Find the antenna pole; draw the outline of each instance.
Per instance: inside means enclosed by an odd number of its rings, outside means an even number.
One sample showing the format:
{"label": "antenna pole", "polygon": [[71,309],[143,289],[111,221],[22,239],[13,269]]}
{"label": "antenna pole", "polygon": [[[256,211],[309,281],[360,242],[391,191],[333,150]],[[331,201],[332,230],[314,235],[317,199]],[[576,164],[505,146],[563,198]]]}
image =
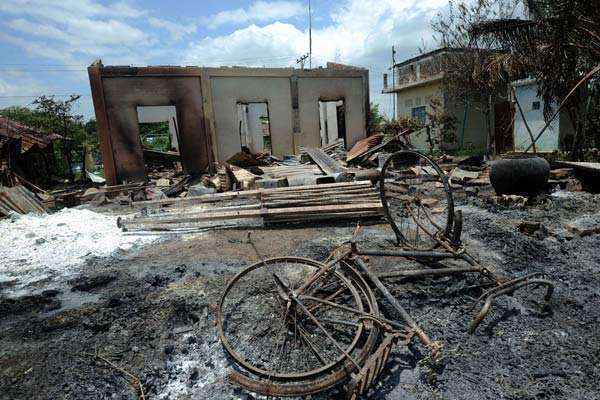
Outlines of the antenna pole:
{"label": "antenna pole", "polygon": [[308,4],[309,24],[309,69],[312,69],[312,21],[311,4],[311,0],[308,0]]}

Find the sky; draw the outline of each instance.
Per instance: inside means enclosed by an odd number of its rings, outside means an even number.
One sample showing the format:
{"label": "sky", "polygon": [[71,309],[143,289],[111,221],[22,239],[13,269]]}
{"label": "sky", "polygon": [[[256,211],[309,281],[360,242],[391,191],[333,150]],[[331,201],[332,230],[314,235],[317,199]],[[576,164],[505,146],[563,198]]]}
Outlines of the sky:
{"label": "sky", "polygon": [[[94,116],[86,67],[99,58],[105,65],[190,65],[209,66],[232,65],[278,67],[298,66],[295,61],[309,50],[307,0],[255,0],[249,1],[227,0],[181,0],[175,1],[153,0],[125,0],[115,1],[80,0],[0,0],[0,108],[12,105],[29,105],[37,95],[82,95],[76,110],[87,119]],[[312,0],[312,67],[318,67],[332,61],[360,66],[370,69],[370,96],[387,114],[391,109],[391,95],[381,95],[383,74],[391,66],[391,46],[395,45],[397,61],[417,55],[421,48],[435,48],[430,25],[430,20],[447,7],[448,0]]]}

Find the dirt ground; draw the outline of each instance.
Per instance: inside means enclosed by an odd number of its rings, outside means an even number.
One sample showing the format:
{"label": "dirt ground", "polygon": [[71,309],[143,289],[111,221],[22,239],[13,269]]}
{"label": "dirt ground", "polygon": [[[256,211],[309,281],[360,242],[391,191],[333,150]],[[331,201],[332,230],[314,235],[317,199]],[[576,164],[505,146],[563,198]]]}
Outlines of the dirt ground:
{"label": "dirt ground", "polygon": [[[247,230],[222,230],[186,236],[172,236],[159,243],[104,258],[89,258],[78,277],[63,280],[55,279],[37,285],[30,295],[14,298],[6,288],[0,288],[0,399],[139,399],[135,380],[116,367],[140,379],[147,399],[261,399],[228,385],[225,377],[230,364],[216,335],[214,309],[227,279],[258,258],[247,241]],[[522,209],[497,207],[475,197],[456,196],[465,218],[463,238],[470,251],[496,271],[513,277],[539,271],[557,284],[549,306],[542,301],[543,289],[526,289],[499,299],[474,336],[465,331],[475,311],[470,306],[481,293],[476,276],[468,276],[388,283],[399,300],[434,339],[444,341],[443,360],[434,366],[422,349],[396,348],[386,371],[368,398],[388,399],[600,399],[600,234],[581,237],[571,234],[565,226],[583,219],[600,221],[600,196],[581,192],[559,192]],[[252,239],[264,257],[292,255],[324,260],[332,249],[350,238],[356,223],[339,223],[252,230]],[[390,229],[382,222],[366,226],[361,237],[361,247],[382,249],[392,248]],[[372,258],[370,263],[379,271],[405,268],[412,264],[398,259]],[[523,220],[539,221],[547,228],[528,237],[516,227]],[[317,398],[344,398],[343,393],[333,390]]]}

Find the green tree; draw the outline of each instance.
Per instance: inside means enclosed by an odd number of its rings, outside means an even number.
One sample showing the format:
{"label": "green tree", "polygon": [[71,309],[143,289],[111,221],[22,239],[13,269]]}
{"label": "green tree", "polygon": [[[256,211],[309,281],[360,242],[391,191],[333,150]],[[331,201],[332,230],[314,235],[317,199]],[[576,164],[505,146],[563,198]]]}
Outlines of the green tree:
{"label": "green tree", "polygon": [[369,112],[368,117],[368,126],[367,133],[370,134],[374,133],[381,132],[382,127],[385,122],[385,117],[381,113],[379,109],[379,104],[375,103],[371,103]]}
{"label": "green tree", "polygon": [[149,123],[140,123],[139,126],[140,137],[143,145],[148,148],[160,151],[169,151],[171,148],[171,140],[169,128],[169,123],[165,121],[161,122]]}
{"label": "green tree", "polygon": [[67,175],[70,180],[74,182],[75,177],[72,164],[76,161],[83,162],[84,152],[84,145],[86,136],[82,121],[84,116],[73,114],[73,107],[80,97],[79,95],[70,95],[67,100],[59,100],[52,96],[41,95],[33,103],[40,114],[44,116],[45,130],[49,132],[54,132],[61,135],[68,140],[63,141],[59,149],[60,154],[65,160],[67,167]]}
{"label": "green tree", "polygon": [[537,80],[539,95],[544,99],[546,119],[554,114],[556,104],[566,99],[565,107],[576,133],[567,144],[573,158],[581,158],[583,147],[598,141],[588,135],[599,135],[593,128],[597,110],[593,100],[589,101],[590,94],[598,93],[599,79],[590,79],[571,94],[572,89],[600,63],[600,8],[597,1],[583,0],[478,0],[472,1],[460,0],[451,3],[450,12],[439,17],[433,26],[441,45],[497,52],[495,56],[471,63],[460,61],[454,64],[466,66],[461,71],[463,79],[447,79],[456,86],[475,89],[470,94],[477,96],[477,86],[483,95],[496,84],[528,76]]}
{"label": "green tree", "polygon": [[32,103],[33,107],[13,106],[0,110],[1,115],[47,133],[57,133],[69,140],[58,142],[54,147],[56,160],[61,174],[65,174],[69,179],[74,180],[73,162],[84,162],[86,144],[90,144],[94,149],[98,144],[98,138],[95,132],[95,121],[89,125],[82,123],[83,117],[74,113],[73,108],[80,96],[72,95],[66,100],[59,100],[52,96],[40,96]]}

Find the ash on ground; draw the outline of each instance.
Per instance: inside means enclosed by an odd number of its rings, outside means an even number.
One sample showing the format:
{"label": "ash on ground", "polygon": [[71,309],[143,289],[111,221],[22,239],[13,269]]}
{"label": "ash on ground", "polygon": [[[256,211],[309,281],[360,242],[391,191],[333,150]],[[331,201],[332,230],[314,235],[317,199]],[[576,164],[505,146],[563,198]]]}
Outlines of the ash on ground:
{"label": "ash on ground", "polygon": [[[0,399],[137,399],[139,395],[136,383],[102,360],[106,359],[140,379],[147,399],[243,399],[262,398],[228,385],[227,372],[232,365],[222,349],[216,332],[214,309],[229,277],[259,259],[247,242],[247,230],[222,230],[184,239],[176,235],[159,242],[153,236],[113,240],[110,248],[94,247],[95,224],[88,224],[81,236],[57,233],[60,245],[40,257],[43,247],[33,250],[38,237],[52,243],[50,231],[59,228],[60,221],[31,237],[22,259],[6,246],[27,229],[18,222],[2,222],[2,250],[12,265],[2,265],[3,278],[0,299]],[[600,361],[600,234],[580,235],[573,231],[573,224],[585,225],[600,212],[600,197],[584,193],[558,193],[536,204],[518,208],[493,206],[465,198],[458,201],[464,216],[464,240],[470,251],[479,257],[483,264],[513,277],[539,271],[558,286],[549,305],[542,303],[542,289],[526,290],[499,299],[474,336],[465,332],[475,311],[470,308],[481,292],[477,277],[467,276],[388,283],[394,294],[434,339],[444,341],[443,360],[433,365],[422,349],[397,348],[377,386],[370,392],[370,399],[599,399]],[[252,237],[263,257],[294,255],[324,260],[331,250],[351,237],[355,223],[335,225],[287,225],[277,230],[253,229]],[[392,247],[390,228],[383,223],[366,226],[361,236],[361,246],[380,249]],[[410,265],[406,260],[372,257],[371,264],[378,270],[400,269]],[[523,234],[518,227],[524,219],[542,223],[544,231],[538,234]],[[318,398],[344,398],[344,392],[333,390]],[[15,285],[25,285],[27,294],[15,292]],[[46,278],[29,280],[39,270]],[[82,251],[71,254],[72,246],[80,246]]]}

